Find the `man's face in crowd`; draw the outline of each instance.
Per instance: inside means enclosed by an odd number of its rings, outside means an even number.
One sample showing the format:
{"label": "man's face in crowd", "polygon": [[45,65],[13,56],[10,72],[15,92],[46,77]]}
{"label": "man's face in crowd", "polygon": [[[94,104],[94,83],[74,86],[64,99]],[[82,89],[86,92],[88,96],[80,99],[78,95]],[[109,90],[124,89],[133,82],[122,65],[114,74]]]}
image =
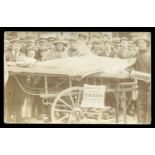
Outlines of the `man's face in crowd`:
{"label": "man's face in crowd", "polygon": [[29,50],[27,54],[28,57],[30,57],[34,58],[35,56],[35,51],[33,50]]}
{"label": "man's face in crowd", "polygon": [[40,49],[43,49],[47,47],[47,42],[46,41],[42,41],[40,42],[39,43]]}
{"label": "man's face in crowd", "polygon": [[129,50],[131,50],[135,47],[133,47],[133,43],[129,43],[128,48],[129,46]]}
{"label": "man's face in crowd", "polygon": [[6,51],[9,47],[9,41],[7,40],[5,40],[4,45],[4,51]]}
{"label": "man's face in crowd", "polygon": [[48,52],[48,50],[46,49],[42,49],[40,50],[40,54],[43,58]]}
{"label": "man's face in crowd", "polygon": [[111,49],[111,43],[105,43],[105,48],[107,49]]}
{"label": "man's face in crowd", "polygon": [[54,49],[55,45],[54,47],[53,41],[48,41],[48,44],[47,45],[49,49]]}
{"label": "man's face in crowd", "polygon": [[62,43],[57,43],[55,46],[56,50],[61,51],[65,50],[64,49],[64,44]]}
{"label": "man's face in crowd", "polygon": [[121,42],[121,46],[124,47],[128,47],[128,41],[126,40],[122,40]]}
{"label": "man's face in crowd", "polygon": [[100,43],[96,43],[94,44],[93,45],[94,49],[101,49],[102,48],[102,44]]}
{"label": "man's face in crowd", "polygon": [[114,42],[113,45],[114,48],[119,48],[120,46],[120,42]]}
{"label": "man's face in crowd", "polygon": [[28,46],[33,46],[34,45],[34,41],[33,40],[29,40],[27,43]]}
{"label": "man's face in crowd", "polygon": [[105,41],[109,40],[109,36],[105,35],[104,34],[103,39],[104,43]]}
{"label": "man's face in crowd", "polygon": [[85,36],[80,35],[78,38],[79,42],[82,43],[86,43],[87,39],[87,37]]}
{"label": "man's face in crowd", "polygon": [[77,49],[78,42],[76,40],[72,40],[71,42],[70,40],[70,48],[75,49]]}
{"label": "man's face in crowd", "polygon": [[16,51],[20,50],[21,46],[21,44],[19,43],[13,43],[12,48],[14,48],[12,49]]}
{"label": "man's face in crowd", "polygon": [[90,50],[92,50],[93,45],[91,44],[93,43],[89,42],[88,41],[87,46],[89,49]]}
{"label": "man's face in crowd", "polygon": [[35,47],[38,48],[40,47],[39,42],[37,40],[35,43]]}
{"label": "man's face in crowd", "polygon": [[145,41],[146,40],[140,40],[139,39],[138,44],[139,49],[143,50],[146,49],[147,49],[147,45]]}
{"label": "man's face in crowd", "polygon": [[26,44],[23,40],[21,43],[22,48],[23,47],[27,46],[26,45]]}
{"label": "man's face in crowd", "polygon": [[112,51],[112,49],[111,51],[112,47],[111,43],[105,43],[105,52],[107,56],[109,55],[110,57],[110,55]]}

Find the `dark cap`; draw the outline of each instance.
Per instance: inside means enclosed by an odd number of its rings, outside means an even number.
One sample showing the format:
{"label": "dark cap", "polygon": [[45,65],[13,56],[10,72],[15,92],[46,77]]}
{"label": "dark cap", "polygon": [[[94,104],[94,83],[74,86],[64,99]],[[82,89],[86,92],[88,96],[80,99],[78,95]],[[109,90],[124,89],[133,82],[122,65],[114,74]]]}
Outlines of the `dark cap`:
{"label": "dark cap", "polygon": [[88,35],[86,32],[81,32],[81,34],[80,32],[78,36],[85,39],[89,36]]}
{"label": "dark cap", "polygon": [[135,41],[136,43],[140,40],[144,40],[145,42],[149,43],[149,41],[147,37],[141,36],[142,37],[137,37]]}
{"label": "dark cap", "polygon": [[56,39],[56,37],[48,37],[47,41],[55,41]]}
{"label": "dark cap", "polygon": [[14,44],[15,43],[21,43],[21,40],[17,38],[15,39],[10,40],[10,43]]}
{"label": "dark cap", "polygon": [[26,40],[34,40],[36,39],[32,36],[28,36],[27,35]]}
{"label": "dark cap", "polygon": [[127,37],[123,37],[119,40],[124,41],[128,41],[128,38]]}
{"label": "dark cap", "polygon": [[118,37],[114,37],[112,40],[113,43],[120,43],[120,38]]}
{"label": "dark cap", "polygon": [[109,43],[111,44],[111,40],[107,39],[109,40],[105,40],[104,43],[104,44]]}
{"label": "dark cap", "polygon": [[52,43],[55,45],[60,43],[63,44],[65,46],[68,44],[63,40],[57,40]]}
{"label": "dark cap", "polygon": [[93,40],[93,44],[98,44],[96,45],[102,44],[102,41],[98,40],[94,41]]}
{"label": "dark cap", "polygon": [[46,42],[47,40],[47,38],[39,38],[39,42]]}

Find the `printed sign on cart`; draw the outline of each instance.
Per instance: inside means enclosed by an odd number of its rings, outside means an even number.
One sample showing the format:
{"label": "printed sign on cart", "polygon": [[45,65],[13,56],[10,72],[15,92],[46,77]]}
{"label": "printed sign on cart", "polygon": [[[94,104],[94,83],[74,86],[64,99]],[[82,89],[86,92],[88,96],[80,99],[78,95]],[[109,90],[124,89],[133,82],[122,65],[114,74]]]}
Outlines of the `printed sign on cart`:
{"label": "printed sign on cart", "polygon": [[93,85],[89,85],[85,84],[84,86],[83,97],[82,103],[82,107],[89,107],[102,108],[104,107],[104,103],[105,97],[106,86],[102,85],[103,86]]}

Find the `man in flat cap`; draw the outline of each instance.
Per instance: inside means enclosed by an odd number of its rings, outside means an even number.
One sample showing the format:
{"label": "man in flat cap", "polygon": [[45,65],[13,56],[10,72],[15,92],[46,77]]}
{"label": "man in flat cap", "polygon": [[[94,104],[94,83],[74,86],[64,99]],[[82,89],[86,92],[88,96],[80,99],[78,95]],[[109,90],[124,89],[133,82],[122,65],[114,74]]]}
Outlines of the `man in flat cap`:
{"label": "man in flat cap", "polygon": [[87,46],[86,45],[86,44],[78,40],[74,37],[73,36],[70,40],[70,43],[68,47],[65,51],[65,55],[70,57],[77,56],[82,56],[86,55],[91,54],[91,52]]}
{"label": "man in flat cap", "polygon": [[64,52],[67,46],[66,42],[64,40],[60,39],[58,40],[57,40],[53,43],[55,47],[55,53],[54,51],[55,57],[56,58],[61,58],[65,57],[65,53]]}
{"label": "man in flat cap", "polygon": [[92,54],[92,53],[86,44],[86,43],[88,39],[88,33],[86,32],[80,32],[78,35],[78,40],[77,38],[78,42],[78,45],[77,43],[79,54],[79,56],[84,56],[85,55]]}
{"label": "man in flat cap", "polygon": [[[47,46],[48,46],[49,53],[51,54],[51,56],[53,56],[53,58],[56,58],[56,56],[55,56],[55,46],[54,46],[54,42],[56,41],[56,37],[53,37],[54,36],[50,37],[47,39]],[[51,57],[52,58],[52,57]]]}
{"label": "man in flat cap", "polygon": [[95,41],[93,41],[93,43],[92,47],[93,45],[92,49],[92,53],[98,56],[103,56],[104,54],[102,43],[102,41],[100,41],[99,39]]}
{"label": "man in flat cap", "polygon": [[[50,121],[51,121],[51,117],[49,115],[50,111],[49,113],[50,109],[50,105],[45,106],[44,104],[43,106],[42,99],[40,97],[36,96],[35,96],[33,100],[34,101],[32,109],[33,109],[32,114],[33,117],[36,117],[39,119],[44,119],[44,117],[48,117],[47,120]],[[39,49],[39,54],[37,58],[38,61],[44,61],[53,59],[53,55],[49,51],[48,47],[45,47],[44,43],[42,46],[41,44],[41,49]],[[42,77],[38,76],[36,76],[33,82],[33,84],[37,87],[44,87],[44,79]],[[36,116],[35,111],[37,111],[37,116]]]}
{"label": "man in flat cap", "polygon": [[20,38],[21,46],[20,50],[21,52],[26,54],[27,44],[27,42],[26,38]]}
{"label": "man in flat cap", "polygon": [[112,40],[112,49],[114,53],[114,57],[118,57],[118,53],[119,54],[121,50],[120,43],[120,38],[118,37],[114,37]]}
{"label": "man in flat cap", "polygon": [[135,57],[136,53],[136,52],[133,47],[131,51],[131,48],[129,48],[129,44],[130,42],[128,38],[126,37],[122,37],[121,40],[121,45],[120,43],[121,49],[119,53],[119,56],[117,57],[124,59],[131,58]]}
{"label": "man in flat cap", "polygon": [[110,40],[108,40],[104,42],[104,52],[103,56],[108,57],[113,57],[114,55],[114,53],[112,49],[112,44]]}
{"label": "man in flat cap", "polygon": [[35,39],[33,36],[27,36],[25,40],[26,44],[25,47],[25,51],[26,51],[30,48],[34,47]]}
{"label": "man in flat cap", "polygon": [[[8,81],[6,87],[6,99],[7,97],[6,108],[7,113],[6,118],[7,116],[6,121],[9,122],[15,121],[17,122],[21,122],[22,118],[21,117],[21,108],[23,101],[24,103],[25,94],[22,92],[20,87],[17,82],[14,78],[15,77],[9,76]],[[12,49],[6,56],[6,61],[16,62],[20,56],[21,56],[25,55],[21,53],[20,50],[21,45],[20,44],[20,40],[16,38],[16,39],[11,40],[12,45]],[[25,79],[22,75],[20,76],[19,74],[18,78],[25,80]]]}
{"label": "man in flat cap", "polygon": [[[36,53],[35,58],[38,60],[40,60],[42,56],[41,57],[41,52],[45,50],[46,48],[47,50],[47,38],[39,38],[35,40],[34,45],[34,46]],[[33,48],[33,47],[29,47],[32,48]]]}
{"label": "man in flat cap", "polygon": [[16,38],[16,39],[11,40],[12,48],[10,52],[9,50],[6,54],[6,61],[16,61],[19,57],[20,56],[24,55],[24,53],[21,53],[20,50],[21,47],[20,40]]}
{"label": "man in flat cap", "polygon": [[91,52],[93,45],[93,41],[89,39],[86,43],[86,45],[89,49]]}
{"label": "man in flat cap", "polygon": [[39,38],[39,43],[40,49],[43,49],[47,48],[47,38]]}
{"label": "man in flat cap", "polygon": [[86,42],[88,39],[88,33],[86,32],[80,32],[78,35],[78,40],[82,42],[86,43]]}
{"label": "man in flat cap", "polygon": [[[146,82],[141,80],[138,80],[139,91],[137,103],[136,102],[137,115],[138,123],[140,124],[151,123],[151,83],[150,83],[151,81]],[[147,38],[143,37],[139,37],[138,39],[137,37],[136,43],[138,47],[138,49],[137,60],[135,66],[135,70],[138,71],[146,73],[150,73],[151,75],[151,54],[149,42]]]}
{"label": "man in flat cap", "polygon": [[71,57],[78,56],[79,55],[78,46],[78,40],[74,37],[67,39],[69,40],[69,44],[68,48],[66,48],[65,52],[64,52],[66,56]]}

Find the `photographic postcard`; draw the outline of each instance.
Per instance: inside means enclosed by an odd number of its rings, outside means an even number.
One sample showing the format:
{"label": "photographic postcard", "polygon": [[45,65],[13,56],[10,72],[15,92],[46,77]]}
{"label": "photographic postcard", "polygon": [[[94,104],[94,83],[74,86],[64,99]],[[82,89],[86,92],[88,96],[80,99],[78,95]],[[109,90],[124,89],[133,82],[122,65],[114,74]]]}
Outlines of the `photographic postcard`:
{"label": "photographic postcard", "polygon": [[4,122],[7,124],[11,123],[18,124],[91,124],[151,124],[151,32],[76,32],[32,31],[5,31],[4,36]]}

